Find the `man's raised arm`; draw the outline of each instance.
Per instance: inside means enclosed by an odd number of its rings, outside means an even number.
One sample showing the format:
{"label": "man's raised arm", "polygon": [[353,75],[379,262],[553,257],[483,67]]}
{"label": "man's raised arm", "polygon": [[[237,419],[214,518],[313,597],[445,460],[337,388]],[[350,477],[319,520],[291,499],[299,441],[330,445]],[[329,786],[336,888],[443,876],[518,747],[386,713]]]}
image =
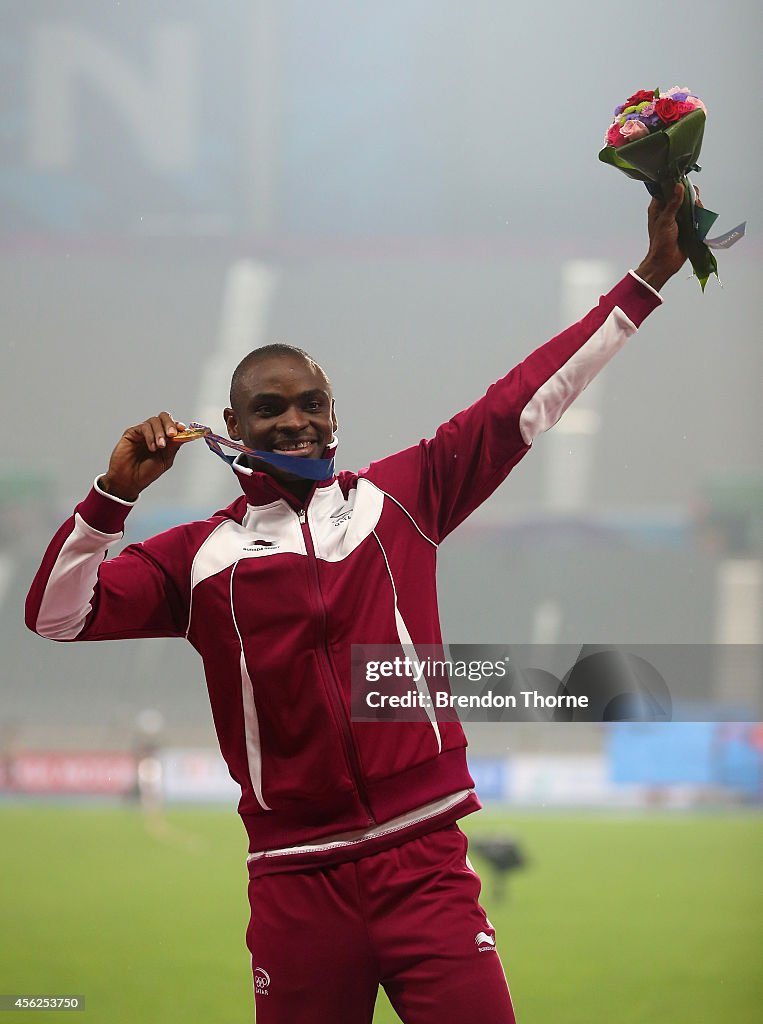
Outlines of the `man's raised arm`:
{"label": "man's raised arm", "polygon": [[653,198],[648,209],[649,248],[643,262],[615,285],[585,317],[539,347],[488,389],[483,397],[440,427],[433,438],[370,466],[368,476],[375,484],[395,497],[414,518],[422,533],[437,544],[490,495],[528,451],[536,437],[553,426],[573,402],[662,301],[658,291],[683,265],[687,258],[678,245],[678,228],[675,218],[683,197],[683,186],[677,185],[672,199],[666,203]]}

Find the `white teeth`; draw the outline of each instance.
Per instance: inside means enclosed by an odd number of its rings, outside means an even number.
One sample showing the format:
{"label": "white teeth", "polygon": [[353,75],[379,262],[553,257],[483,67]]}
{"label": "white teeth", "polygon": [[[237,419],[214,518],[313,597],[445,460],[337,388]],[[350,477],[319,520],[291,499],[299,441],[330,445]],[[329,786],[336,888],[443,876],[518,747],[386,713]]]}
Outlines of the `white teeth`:
{"label": "white teeth", "polygon": [[312,442],[308,441],[300,441],[292,444],[284,443],[275,447],[275,450],[280,451],[290,451],[301,450],[309,447]]}

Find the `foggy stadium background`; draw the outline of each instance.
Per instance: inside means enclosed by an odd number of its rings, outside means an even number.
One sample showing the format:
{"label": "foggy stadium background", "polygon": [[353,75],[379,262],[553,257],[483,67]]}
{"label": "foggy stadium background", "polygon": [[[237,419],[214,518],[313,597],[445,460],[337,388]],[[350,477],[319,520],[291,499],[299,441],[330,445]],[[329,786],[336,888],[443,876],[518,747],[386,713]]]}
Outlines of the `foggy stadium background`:
{"label": "foggy stadium background", "polygon": [[[721,232],[747,218],[748,238],[718,258],[723,289],[712,279],[704,296],[686,269],[664,289],[665,302],[556,429],[541,439],[493,498],[450,538],[439,553],[441,612],[450,643],[758,644],[763,640],[763,480],[759,402],[763,363],[760,322],[760,132],[750,126],[760,90],[760,11],[751,1],[692,5],[584,3],[531,6],[429,0],[387,4],[263,0],[103,3],[6,0],[2,12],[0,288],[3,312],[3,396],[0,438],[0,818],[20,801],[73,796],[44,764],[26,791],[14,759],[60,752],[136,754],[149,745],[164,757],[216,749],[200,661],[179,641],[56,646],[24,632],[23,598],[50,536],[100,473],[122,429],[163,408],[221,430],[230,372],[243,354],[260,344],[281,340],[306,348],[333,380],[340,423],[337,465],[355,469],[428,435],[535,347],[582,314],[646,252],[646,191],[595,159],[613,107],[631,89],[689,83],[710,108],[698,182]],[[610,810],[757,807],[761,794],[761,731],[744,731],[738,769],[721,776],[679,755],[661,779],[635,777],[619,789],[611,778],[611,736],[602,726],[473,726],[470,745],[489,806]],[[128,522],[128,541],[214,510],[238,496],[236,481],[199,443],[185,447],[173,471],[143,495]],[[749,679],[713,674],[695,695],[719,716],[761,720],[759,652]],[[235,806],[207,760],[211,796]]]}

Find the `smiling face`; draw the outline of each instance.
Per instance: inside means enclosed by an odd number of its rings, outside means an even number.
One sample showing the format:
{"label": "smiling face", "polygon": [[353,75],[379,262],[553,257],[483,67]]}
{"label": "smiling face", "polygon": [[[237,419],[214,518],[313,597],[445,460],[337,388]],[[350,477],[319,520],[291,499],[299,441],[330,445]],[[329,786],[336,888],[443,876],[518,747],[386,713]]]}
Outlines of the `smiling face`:
{"label": "smiling face", "polygon": [[[336,429],[331,386],[319,366],[301,355],[266,355],[250,361],[236,371],[231,392],[231,407],[223,411],[229,436],[254,449],[276,452],[294,458],[321,458]],[[311,486],[305,479],[258,460],[254,468],[272,476],[293,492],[302,497]]]}

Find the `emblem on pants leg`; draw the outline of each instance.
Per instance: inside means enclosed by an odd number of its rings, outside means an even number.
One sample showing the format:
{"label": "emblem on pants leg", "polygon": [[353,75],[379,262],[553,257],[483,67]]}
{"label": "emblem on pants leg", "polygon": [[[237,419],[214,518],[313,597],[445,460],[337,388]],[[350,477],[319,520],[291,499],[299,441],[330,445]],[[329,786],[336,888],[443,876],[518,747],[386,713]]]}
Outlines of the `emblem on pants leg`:
{"label": "emblem on pants leg", "polygon": [[271,980],[267,971],[261,967],[256,967],[253,972],[255,992],[255,996],[266,996],[269,994],[268,990]]}

